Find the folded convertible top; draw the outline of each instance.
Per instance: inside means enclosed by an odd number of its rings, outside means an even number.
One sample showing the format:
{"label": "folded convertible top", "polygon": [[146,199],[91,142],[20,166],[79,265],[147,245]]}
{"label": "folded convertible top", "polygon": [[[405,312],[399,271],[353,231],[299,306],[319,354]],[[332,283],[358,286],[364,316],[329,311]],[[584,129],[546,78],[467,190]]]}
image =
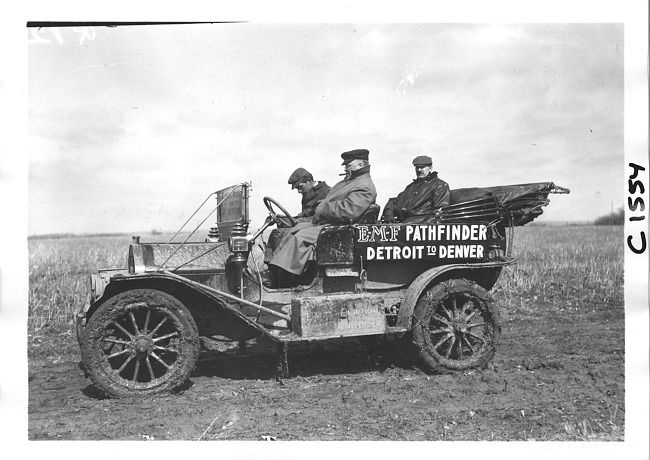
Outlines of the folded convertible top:
{"label": "folded convertible top", "polygon": [[409,223],[433,221],[442,222],[481,222],[494,223],[499,222],[508,226],[522,226],[530,222],[543,213],[542,208],[549,204],[548,195],[552,193],[570,193],[568,189],[556,185],[552,182],[534,183],[474,188],[464,188],[451,190],[450,197],[450,205],[441,208],[434,216],[420,216],[408,219]]}

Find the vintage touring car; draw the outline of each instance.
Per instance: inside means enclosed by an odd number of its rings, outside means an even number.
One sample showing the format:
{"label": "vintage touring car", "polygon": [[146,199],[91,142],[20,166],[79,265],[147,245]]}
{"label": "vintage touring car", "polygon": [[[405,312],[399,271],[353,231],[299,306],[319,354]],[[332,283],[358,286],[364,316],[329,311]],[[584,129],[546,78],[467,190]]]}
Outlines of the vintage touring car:
{"label": "vintage touring car", "polygon": [[440,369],[459,370],[484,367],[493,357],[500,332],[499,312],[489,292],[504,267],[517,261],[511,256],[513,227],[524,225],[541,214],[550,194],[570,192],[550,182],[451,190],[451,204],[430,215],[404,223],[385,224],[378,221],[379,206],[373,204],[356,223],[325,226],[318,237],[313,258],[297,287],[272,289],[263,285],[261,272],[272,251],[261,236],[270,225],[284,227],[296,225],[286,210],[271,197],[262,198],[270,214],[263,226],[254,232],[249,232],[249,183],[238,184],[210,194],[199,210],[216,195],[216,223],[203,242],[176,242],[162,243],[145,243],[135,236],[128,250],[128,268],[102,270],[90,276],[90,299],[78,310],[76,328],[84,369],[97,387],[110,396],[150,394],[179,387],[188,379],[198,360],[202,337],[232,340],[241,345],[264,334],[277,344],[278,371],[281,376],[289,376],[287,349],[291,342],[324,340],[355,336],[362,339],[402,336],[411,341],[423,367],[430,372]]}

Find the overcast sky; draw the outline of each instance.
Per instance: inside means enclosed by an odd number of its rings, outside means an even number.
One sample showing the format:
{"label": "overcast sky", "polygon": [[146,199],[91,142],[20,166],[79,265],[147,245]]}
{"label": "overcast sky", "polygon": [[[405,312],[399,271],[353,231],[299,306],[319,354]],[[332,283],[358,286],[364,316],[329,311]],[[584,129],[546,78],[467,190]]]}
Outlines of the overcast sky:
{"label": "overcast sky", "polygon": [[262,197],[271,195],[296,214],[300,209],[300,197],[286,182],[292,171],[301,165],[332,186],[341,178],[340,152],[357,148],[368,148],[380,206],[404,188],[415,175],[410,161],[417,155],[430,155],[441,178],[455,188],[552,181],[571,190],[571,195],[555,195],[539,221],[590,221],[624,204],[623,119],[623,24],[271,24],[235,24],[124,26],[28,30],[28,86],[30,154],[28,174],[29,234],[177,230],[210,192],[244,180],[253,182],[251,218],[256,226],[265,218]]}

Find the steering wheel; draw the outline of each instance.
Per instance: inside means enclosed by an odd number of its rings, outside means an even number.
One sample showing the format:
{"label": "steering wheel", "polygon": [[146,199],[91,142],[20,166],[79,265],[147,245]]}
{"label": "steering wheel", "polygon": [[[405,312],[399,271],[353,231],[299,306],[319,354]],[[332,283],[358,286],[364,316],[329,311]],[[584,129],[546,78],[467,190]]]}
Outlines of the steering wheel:
{"label": "steering wheel", "polygon": [[[262,199],[269,212],[271,218],[279,227],[287,225],[282,219],[287,219],[292,227],[297,224],[296,220],[290,215],[284,207],[271,197],[266,196]],[[285,215],[278,215],[273,208],[273,205],[277,206]]]}

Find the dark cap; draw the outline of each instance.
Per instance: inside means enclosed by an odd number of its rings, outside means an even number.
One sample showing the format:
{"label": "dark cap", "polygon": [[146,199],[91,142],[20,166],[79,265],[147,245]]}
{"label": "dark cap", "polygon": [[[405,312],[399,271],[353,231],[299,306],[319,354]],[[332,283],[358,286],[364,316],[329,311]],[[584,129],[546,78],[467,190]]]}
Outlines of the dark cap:
{"label": "dark cap", "polygon": [[292,184],[292,189],[296,188],[299,183],[303,181],[303,179],[312,180],[314,179],[311,173],[305,169],[301,167],[299,167],[291,174],[288,180],[288,184]]}
{"label": "dark cap", "polygon": [[414,166],[430,166],[432,165],[432,161],[431,157],[427,156],[417,156],[412,162]]}
{"label": "dark cap", "polygon": [[341,154],[341,158],[344,160],[342,164],[344,165],[351,162],[351,161],[359,159],[360,160],[368,160],[369,151],[365,149],[358,149],[346,152]]}

